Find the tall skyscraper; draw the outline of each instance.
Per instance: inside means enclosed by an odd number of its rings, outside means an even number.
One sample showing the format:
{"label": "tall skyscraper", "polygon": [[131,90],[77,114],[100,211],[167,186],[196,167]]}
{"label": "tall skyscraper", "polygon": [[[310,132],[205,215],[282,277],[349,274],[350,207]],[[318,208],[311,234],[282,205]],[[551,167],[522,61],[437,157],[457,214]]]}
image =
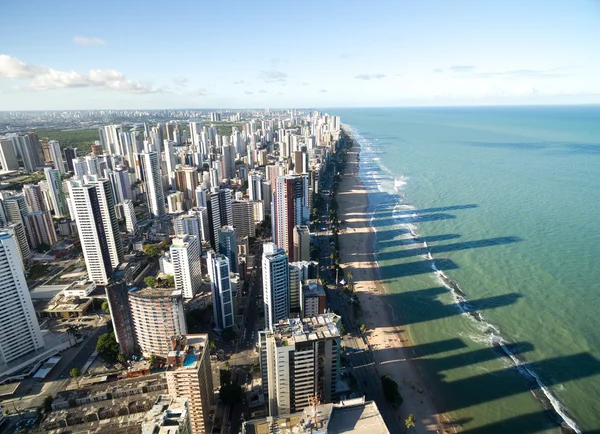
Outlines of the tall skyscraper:
{"label": "tall skyscraper", "polygon": [[146,191],[150,212],[153,218],[159,218],[165,215],[165,203],[159,164],[158,154],[155,152],[144,152],[140,154],[143,170],[144,180],[146,184]]}
{"label": "tall skyscraper", "polygon": [[310,278],[310,263],[305,261],[301,262],[289,262],[290,288],[290,310],[295,313],[299,313],[301,309],[301,299],[302,295],[301,293],[303,282]]}
{"label": "tall skyscraper", "polygon": [[274,196],[274,201],[273,232],[275,243],[291,255],[293,254],[293,230],[296,225],[305,225],[309,220],[309,204],[308,181],[307,175],[285,175],[277,178],[276,189]]}
{"label": "tall skyscraper", "polygon": [[194,207],[189,211],[187,215],[180,216],[174,219],[173,223],[174,231],[176,236],[186,235],[187,234],[196,236],[201,242],[208,242],[210,238],[209,233],[208,214],[206,208]]}
{"label": "tall skyscraper", "polygon": [[[18,195],[14,195],[7,198],[3,201],[5,215],[9,223],[21,223],[26,233],[26,239],[31,247],[33,244],[33,238],[27,217],[28,211],[24,195],[20,194]],[[21,248],[23,252],[26,250],[22,244]],[[21,243],[20,238],[18,243]]]}
{"label": "tall skyscraper", "polygon": [[224,255],[209,251],[207,254],[207,266],[211,284],[213,312],[217,328],[222,330],[234,326],[235,320],[234,304],[231,287],[229,259]]}
{"label": "tall skyscraper", "polygon": [[190,166],[179,166],[175,172],[176,187],[178,191],[183,192],[186,209],[190,209],[195,203],[196,199],[196,189],[198,185],[198,172],[196,167]]}
{"label": "tall skyscraper", "polygon": [[262,184],[264,181],[264,176],[262,173],[255,171],[251,171],[248,175],[248,192],[250,201],[264,200],[262,193],[263,193],[262,188]]}
{"label": "tall skyscraper", "polygon": [[59,171],[55,169],[45,168],[44,171],[46,178],[49,193],[55,217],[62,217],[68,214],[68,210],[63,182]]}
{"label": "tall skyscraper", "polygon": [[219,231],[219,253],[226,256],[229,260],[230,268],[231,273],[238,273],[237,245],[236,228],[232,226],[223,226]]}
{"label": "tall skyscraper", "polygon": [[183,236],[174,238],[170,250],[171,259],[174,271],[175,288],[182,292],[184,298],[191,299],[200,288],[201,280],[201,262],[200,258],[201,254],[201,248],[199,239],[191,235],[185,235]]}
{"label": "tall skyscraper", "polygon": [[169,395],[176,397],[185,397],[189,400],[190,416],[192,428],[192,434],[201,434],[209,432],[209,418],[213,395],[213,388],[208,336],[207,334],[175,336],[172,340],[171,349],[167,354],[167,369],[165,373]]}
{"label": "tall skyscraper", "polygon": [[62,158],[62,154],[59,142],[55,140],[50,140],[48,143],[51,158],[55,169],[58,170],[61,175],[64,175],[66,172],[64,163]]}
{"label": "tall skyscraper", "polygon": [[254,216],[254,203],[246,200],[239,200],[241,201],[234,200],[232,203],[232,209],[233,225],[236,229],[237,236],[241,238],[246,236],[255,237],[256,233],[256,228]]}
{"label": "tall skyscraper", "polygon": [[67,167],[68,171],[72,173],[74,173],[74,168],[73,161],[77,156],[77,148],[66,147],[64,150],[65,160]]}
{"label": "tall skyscraper", "polygon": [[133,203],[130,199],[127,199],[122,202],[124,218],[125,218],[126,229],[129,234],[135,234],[138,228],[137,219],[135,212],[135,209]]}
{"label": "tall skyscraper", "polygon": [[44,347],[44,341],[37,320],[23,271],[22,265],[19,260],[16,243],[14,237],[7,233],[0,233],[0,279],[1,283],[0,288],[0,361],[6,364],[32,351]]}
{"label": "tall skyscraper", "polygon": [[170,288],[145,288],[129,292],[129,303],[131,310],[132,321],[134,326],[136,344],[142,353],[147,356],[152,354],[162,355],[170,351],[171,337],[188,333],[186,324],[181,291]]}
{"label": "tall skyscraper", "polygon": [[53,220],[50,211],[37,211],[27,214],[28,225],[31,231],[32,247],[36,248],[42,244],[46,244],[49,248],[59,241],[58,240],[55,229]]}
{"label": "tall skyscraper", "polygon": [[24,184],[22,190],[27,206],[28,210],[32,212],[39,211],[46,211],[46,206],[42,191],[39,185],[33,184]]}
{"label": "tall skyscraper", "polygon": [[265,243],[263,246],[262,267],[263,279],[263,296],[264,308],[265,328],[272,330],[274,325],[280,321],[289,317],[290,309],[289,273],[288,256],[283,249],[277,248],[274,243]]}
{"label": "tall skyscraper", "polygon": [[108,179],[97,179],[85,184],[81,181],[73,181],[69,183],[71,206],[75,214],[73,217],[76,222],[89,277],[93,281],[100,284],[107,284],[114,270],[123,259],[123,249],[117,220],[115,212],[115,205],[111,186]]}
{"label": "tall skyscraper", "polygon": [[0,163],[2,170],[6,171],[11,170],[19,170],[19,164],[15,152],[15,148],[11,139],[7,138],[2,138],[0,141]]}
{"label": "tall skyscraper", "polygon": [[232,203],[230,190],[226,189],[221,189],[216,192],[210,194],[208,202],[210,241],[211,246],[217,253],[219,252],[218,237],[218,233],[221,227],[233,225],[232,208]]}
{"label": "tall skyscraper", "polygon": [[21,265],[24,269],[24,264],[29,258],[31,254],[27,238],[25,226],[20,222],[8,224],[7,228],[0,229],[1,232],[6,233],[14,237],[15,242],[17,247],[16,249],[18,254],[21,261]]}
{"label": "tall skyscraper", "polygon": [[131,186],[131,180],[130,175],[127,169],[120,166],[112,170],[108,171],[109,175],[108,176],[111,182],[113,188],[115,200],[116,203],[120,203],[127,199],[133,199],[133,196]]}
{"label": "tall skyscraper", "polygon": [[337,315],[330,313],[315,317],[302,319],[288,319],[276,325],[273,329],[259,332],[260,361],[263,391],[268,394],[269,414],[273,416],[293,413],[309,406],[310,399],[316,396],[321,403],[330,402],[335,394],[337,384],[340,378],[340,333],[337,325],[340,319]]}
{"label": "tall skyscraper", "polygon": [[126,281],[120,280],[110,284],[105,287],[105,291],[109,307],[112,324],[116,340],[119,345],[120,353],[129,356],[133,355],[136,351],[135,330],[129,300],[129,292],[132,288],[126,285]]}

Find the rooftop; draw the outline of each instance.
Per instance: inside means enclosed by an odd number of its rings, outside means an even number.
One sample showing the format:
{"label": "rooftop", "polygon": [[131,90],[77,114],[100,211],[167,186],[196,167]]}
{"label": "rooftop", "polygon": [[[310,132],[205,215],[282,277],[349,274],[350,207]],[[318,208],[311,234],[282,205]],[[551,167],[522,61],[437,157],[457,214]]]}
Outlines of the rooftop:
{"label": "rooftop", "polygon": [[191,369],[196,370],[204,349],[208,343],[208,334],[190,334],[172,338],[172,349],[167,355],[168,371],[174,371],[186,369]]}
{"label": "rooftop", "polygon": [[177,290],[174,288],[143,288],[129,291],[131,296],[138,297],[158,298],[165,297],[181,297],[181,290]]}
{"label": "rooftop", "polygon": [[306,281],[306,285],[303,285],[303,296],[325,296],[325,291],[323,287],[317,279],[310,279]]}
{"label": "rooftop", "polygon": [[274,326],[273,334],[278,343],[284,344],[287,340],[292,340],[295,342],[302,342],[339,337],[340,333],[337,325],[340,319],[340,317],[334,313],[327,313],[309,318],[292,318],[281,321]]}

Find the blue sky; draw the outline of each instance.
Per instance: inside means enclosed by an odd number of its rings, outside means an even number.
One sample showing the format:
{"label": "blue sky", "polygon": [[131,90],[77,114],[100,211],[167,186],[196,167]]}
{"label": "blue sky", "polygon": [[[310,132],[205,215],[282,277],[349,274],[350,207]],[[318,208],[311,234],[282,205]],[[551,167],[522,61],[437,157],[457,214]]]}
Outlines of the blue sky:
{"label": "blue sky", "polygon": [[0,15],[5,18],[0,29],[0,110],[126,108],[210,108],[450,105],[600,103],[600,2],[596,0],[419,0],[387,0],[221,1],[93,1],[1,0]]}

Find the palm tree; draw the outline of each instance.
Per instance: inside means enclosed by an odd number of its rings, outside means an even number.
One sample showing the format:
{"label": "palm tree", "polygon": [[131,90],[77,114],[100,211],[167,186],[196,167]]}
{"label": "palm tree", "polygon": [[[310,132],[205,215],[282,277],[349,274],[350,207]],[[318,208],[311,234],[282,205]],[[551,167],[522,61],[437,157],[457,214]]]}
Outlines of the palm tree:
{"label": "palm tree", "polygon": [[77,338],[79,335],[79,327],[75,325],[69,325],[66,331],[69,337],[69,343],[71,343],[71,337],[72,335],[75,340],[75,344],[77,344]]}
{"label": "palm tree", "polygon": [[351,293],[353,290],[353,275],[352,271],[350,271],[347,273],[348,285],[349,286]]}
{"label": "palm tree", "polygon": [[405,421],[405,432],[408,432],[409,429],[415,427],[415,418],[414,414],[409,414],[408,418]]}

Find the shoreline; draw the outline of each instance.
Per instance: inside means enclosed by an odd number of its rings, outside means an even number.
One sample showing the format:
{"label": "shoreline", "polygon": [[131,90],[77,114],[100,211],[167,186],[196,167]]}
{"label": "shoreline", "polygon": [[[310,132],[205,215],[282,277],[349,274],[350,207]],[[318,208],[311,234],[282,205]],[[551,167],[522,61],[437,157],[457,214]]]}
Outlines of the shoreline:
{"label": "shoreline", "polygon": [[[433,390],[426,380],[413,354],[409,353],[412,342],[407,331],[396,325],[398,316],[392,305],[383,301],[377,296],[387,294],[381,279],[379,266],[376,260],[376,232],[370,221],[368,193],[362,180],[359,175],[360,146],[347,130],[353,141],[353,145],[349,151],[346,166],[339,185],[337,197],[340,223],[340,263],[345,275],[351,271],[353,275],[355,295],[360,299],[362,315],[358,320],[367,326],[366,338],[372,348],[376,369],[379,375],[389,375],[397,382],[404,401],[396,412],[399,420],[403,422],[411,413],[415,416],[416,426],[413,432],[422,433],[441,432],[451,432],[441,424],[442,417],[436,410],[433,400]],[[378,314],[383,308],[385,315]],[[361,255],[361,260],[355,257]]]}

